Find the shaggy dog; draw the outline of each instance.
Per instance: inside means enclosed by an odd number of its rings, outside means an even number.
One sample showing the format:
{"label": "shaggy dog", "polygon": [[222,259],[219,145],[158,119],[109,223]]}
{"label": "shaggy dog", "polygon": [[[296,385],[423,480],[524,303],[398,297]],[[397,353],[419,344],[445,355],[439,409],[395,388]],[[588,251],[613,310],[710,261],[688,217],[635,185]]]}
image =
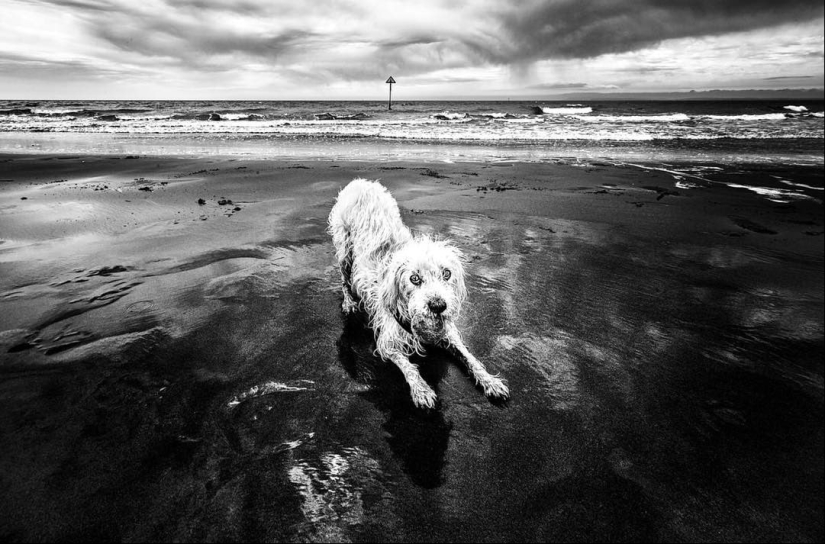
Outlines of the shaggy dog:
{"label": "shaggy dog", "polygon": [[329,216],[329,226],[342,276],[343,310],[346,314],[362,308],[368,315],[370,326],[374,331],[378,355],[398,366],[409,385],[412,399],[416,406],[433,408],[437,396],[408,358],[413,354],[424,355],[424,345],[439,345],[463,362],[487,396],[506,399],[510,394],[504,381],[487,372],[483,366],[467,349],[455,324],[466,292],[460,252],[446,241],[436,240],[422,234],[414,234],[403,224],[397,203],[387,190],[377,182],[356,178],[340,192]]}

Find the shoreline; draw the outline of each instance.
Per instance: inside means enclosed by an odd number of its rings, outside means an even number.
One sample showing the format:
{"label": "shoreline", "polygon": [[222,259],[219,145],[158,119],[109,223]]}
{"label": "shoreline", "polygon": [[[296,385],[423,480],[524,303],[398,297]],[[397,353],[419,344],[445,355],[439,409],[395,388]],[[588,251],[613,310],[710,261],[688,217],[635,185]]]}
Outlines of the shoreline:
{"label": "shoreline", "polygon": [[[206,156],[27,155],[0,153],[0,411],[1,534],[11,541],[93,538],[113,540],[616,540],[639,541],[778,540],[819,541],[823,534],[823,278],[821,166],[701,164],[710,171],[665,171],[599,161],[495,162],[285,160]],[[381,180],[395,196],[407,226],[451,239],[464,254],[469,298],[459,323],[469,347],[489,369],[508,379],[513,397],[503,408],[491,405],[452,361],[437,351],[417,363],[440,397],[437,409],[427,413],[411,408],[403,378],[372,355],[371,332],[340,314],[340,282],[325,221],[337,192],[355,176]],[[749,183],[803,194],[784,203],[741,186]]]}
{"label": "shoreline", "polygon": [[740,164],[823,166],[822,139],[785,139],[763,140],[735,139],[684,140],[678,139],[625,141],[601,140],[559,140],[508,142],[473,140],[464,142],[386,138],[309,135],[280,135],[235,132],[162,134],[43,132],[0,132],[0,153],[48,155],[131,155],[282,160],[320,160],[382,162],[411,161],[434,162],[534,162],[543,163],[563,160],[693,164],[698,163],[714,163],[734,167]]}

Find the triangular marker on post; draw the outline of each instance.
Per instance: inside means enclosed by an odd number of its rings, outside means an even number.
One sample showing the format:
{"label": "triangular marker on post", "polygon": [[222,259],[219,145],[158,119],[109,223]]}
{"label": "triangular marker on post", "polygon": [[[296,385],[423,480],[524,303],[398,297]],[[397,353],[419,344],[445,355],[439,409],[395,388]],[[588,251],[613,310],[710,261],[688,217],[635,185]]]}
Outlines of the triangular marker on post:
{"label": "triangular marker on post", "polygon": [[391,103],[392,84],[396,83],[393,77],[391,75],[386,82],[387,83],[389,84],[389,93],[388,110],[392,110]]}

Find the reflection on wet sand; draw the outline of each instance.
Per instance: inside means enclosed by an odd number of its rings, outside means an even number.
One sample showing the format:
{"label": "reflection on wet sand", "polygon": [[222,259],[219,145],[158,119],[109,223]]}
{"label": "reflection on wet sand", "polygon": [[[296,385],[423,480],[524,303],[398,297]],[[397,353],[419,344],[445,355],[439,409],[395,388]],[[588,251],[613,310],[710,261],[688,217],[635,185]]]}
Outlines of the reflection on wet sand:
{"label": "reflection on wet sand", "polygon": [[365,513],[363,494],[366,490],[358,481],[365,479],[370,480],[379,469],[377,462],[359,448],[343,448],[340,453],[326,452],[320,458],[317,466],[306,460],[297,460],[288,470],[288,478],[295,486],[302,498],[301,511],[307,523],[296,526],[297,537],[311,541],[341,542],[349,540],[346,529],[363,525]]}
{"label": "reflection on wet sand", "polygon": [[[548,166],[431,165],[449,178],[413,175],[402,166],[384,172],[412,228],[451,238],[465,255],[469,296],[458,323],[468,346],[491,372],[500,372],[508,379],[513,398],[503,406],[490,403],[449,355],[434,349],[414,361],[440,398],[434,411],[414,409],[402,374],[375,355],[373,334],[358,316],[341,316],[340,282],[325,224],[338,184],[369,173],[367,165],[287,170],[280,165],[258,165],[266,178],[221,162],[236,178],[205,193],[203,180],[129,196],[154,214],[148,226],[90,237],[67,230],[65,252],[59,241],[21,242],[40,222],[24,223],[16,239],[0,245],[2,379],[0,383],[0,537],[5,541],[111,540],[244,541],[601,541],[822,540],[823,378],[822,245],[815,235],[822,223],[822,206],[803,200],[791,211],[746,192],[733,198],[717,185],[689,198],[638,188],[638,171],[606,168],[595,175]],[[228,195],[245,207],[235,215],[201,218],[200,195]],[[779,234],[750,231],[730,219],[746,214]],[[496,178],[514,190],[477,192]],[[176,166],[183,175],[204,168],[198,163]],[[162,198],[179,198],[184,215]],[[575,181],[558,188],[558,179],[577,175]],[[517,190],[525,178],[537,191]],[[599,192],[610,174],[611,191]]]}
{"label": "reflection on wet sand", "polygon": [[[429,411],[417,409],[409,402],[406,383],[394,365],[382,360],[374,354],[375,344],[372,330],[366,326],[364,315],[350,314],[344,317],[344,329],[338,343],[338,352],[341,363],[351,378],[369,387],[362,395],[380,411],[385,414],[386,419],[382,426],[387,442],[394,453],[401,461],[404,471],[415,484],[427,489],[438,487],[442,482],[442,469],[452,426],[445,421],[441,410]],[[411,362],[418,365],[423,378],[437,391],[438,383],[446,371],[446,354],[440,353],[423,362],[421,357],[414,357]]]}

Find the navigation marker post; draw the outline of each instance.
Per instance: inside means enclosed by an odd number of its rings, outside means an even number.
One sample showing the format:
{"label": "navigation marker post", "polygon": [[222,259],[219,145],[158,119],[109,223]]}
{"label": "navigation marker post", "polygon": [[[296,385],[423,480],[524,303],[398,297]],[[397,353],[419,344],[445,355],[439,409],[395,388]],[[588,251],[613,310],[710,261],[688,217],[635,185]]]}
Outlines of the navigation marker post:
{"label": "navigation marker post", "polygon": [[391,102],[392,84],[396,83],[392,76],[390,76],[386,82],[387,83],[389,84],[389,95],[388,110],[392,110]]}

